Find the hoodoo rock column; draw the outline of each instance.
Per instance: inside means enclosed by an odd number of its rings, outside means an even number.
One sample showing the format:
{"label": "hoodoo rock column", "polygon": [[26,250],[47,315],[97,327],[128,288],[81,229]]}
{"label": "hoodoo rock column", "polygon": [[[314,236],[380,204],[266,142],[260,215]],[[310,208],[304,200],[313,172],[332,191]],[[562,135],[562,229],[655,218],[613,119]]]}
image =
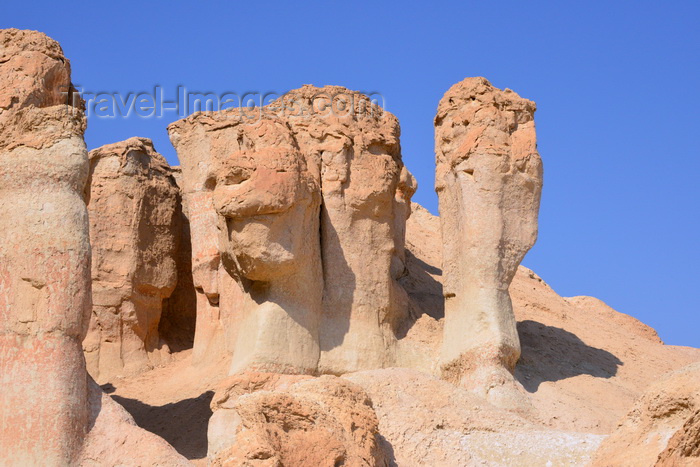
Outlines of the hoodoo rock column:
{"label": "hoodoo rock column", "polygon": [[70,67],[58,43],[38,32],[8,29],[0,31],[0,407],[0,464],[9,466],[122,465],[188,465],[187,461],[162,439],[139,428],[122,407],[103,393],[87,373],[81,342],[86,334],[91,311],[91,253],[87,207],[84,198],[89,169],[88,153],[83,138],[86,123],[83,111],[68,104],[83,102],[71,93]]}
{"label": "hoodoo rock column", "polygon": [[83,344],[90,373],[99,382],[107,381],[110,377],[131,375],[167,360],[170,351],[160,338],[158,329],[165,299],[171,295],[177,283],[176,255],[180,234],[179,190],[170,167],[164,157],[156,152],[151,141],[145,138],[131,138],[125,141],[106,145],[89,152],[90,176],[88,206],[92,249],[93,313],[88,334]]}
{"label": "hoodoo rock column", "polygon": [[0,217],[2,224],[0,231],[0,451],[3,463],[14,465],[68,465],[80,450],[88,425],[88,381],[81,346],[90,314],[90,249],[87,211],[83,196],[88,174],[88,155],[82,136],[86,126],[83,112],[70,106],[70,69],[58,43],[39,33],[29,31],[3,30],[0,34]]}
{"label": "hoodoo rock column", "polygon": [[274,110],[283,111],[311,171],[316,173],[320,181],[322,200],[320,223],[321,253],[323,264],[323,316],[320,333],[321,355],[319,370],[323,373],[340,374],[354,371],[395,366],[397,361],[397,332],[407,318],[407,294],[398,282],[405,269],[404,239],[406,220],[410,212],[410,199],[416,189],[415,180],[402,163],[399,121],[394,115],[371,102],[367,95],[338,86],[315,87],[309,85],[291,91],[269,106]]}
{"label": "hoodoo rock column", "polygon": [[441,371],[444,378],[467,387],[487,397],[495,404],[508,406],[517,405],[514,379],[511,374],[520,355],[520,346],[508,288],[522,259],[535,242],[537,235],[537,221],[542,184],[542,163],[537,151],[534,119],[535,103],[522,98],[512,91],[495,89],[485,78],[469,78],[451,87],[440,102],[435,120],[436,180],[443,241],[443,262],[445,309],[444,337],[441,355]]}

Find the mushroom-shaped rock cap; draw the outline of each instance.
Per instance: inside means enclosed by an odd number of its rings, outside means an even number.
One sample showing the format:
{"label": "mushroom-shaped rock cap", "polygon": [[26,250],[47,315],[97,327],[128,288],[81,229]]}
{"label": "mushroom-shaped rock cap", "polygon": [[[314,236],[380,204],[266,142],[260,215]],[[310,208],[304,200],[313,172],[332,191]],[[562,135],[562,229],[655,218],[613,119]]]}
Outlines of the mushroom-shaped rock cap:
{"label": "mushroom-shaped rock cap", "polygon": [[125,158],[131,153],[143,154],[146,158],[143,162],[141,169],[146,170],[150,173],[155,172],[159,174],[167,176],[171,175],[173,171],[165,158],[155,150],[152,140],[142,137],[133,137],[126,140],[105,145],[95,149],[89,152],[89,157],[92,162],[99,159],[114,156],[121,158]]}
{"label": "mushroom-shaped rock cap", "polygon": [[521,97],[514,91],[507,88],[503,90],[496,88],[485,77],[469,77],[451,86],[440,101],[435,119],[435,125],[439,124],[449,112],[464,108],[466,104],[472,103],[473,109],[478,109],[488,105],[492,105],[499,110],[522,113],[526,121],[532,120],[532,116],[536,110],[535,102]]}
{"label": "mushroom-shaped rock cap", "polygon": [[14,29],[0,30],[0,110],[24,108],[28,106],[45,107],[69,103],[68,94],[71,85],[70,78],[70,65],[58,42],[39,32]]}

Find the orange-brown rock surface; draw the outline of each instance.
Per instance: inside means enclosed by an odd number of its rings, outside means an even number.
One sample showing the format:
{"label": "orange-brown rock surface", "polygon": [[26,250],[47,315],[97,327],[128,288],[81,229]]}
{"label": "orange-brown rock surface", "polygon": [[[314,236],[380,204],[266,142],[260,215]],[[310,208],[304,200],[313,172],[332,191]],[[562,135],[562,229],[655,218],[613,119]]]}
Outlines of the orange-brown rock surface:
{"label": "orange-brown rock surface", "polygon": [[658,464],[661,466],[685,466],[687,467],[700,464],[700,408],[694,412],[694,413],[674,435],[669,441],[666,448],[658,457]]}
{"label": "orange-brown rock surface", "polygon": [[164,302],[174,291],[177,281],[177,253],[181,230],[179,191],[167,162],[154,148],[150,140],[143,138],[132,138],[125,141],[104,146],[89,152],[90,170],[88,204],[92,250],[92,276],[93,298],[92,316],[88,333],[83,343],[89,372],[99,383],[119,374],[133,374],[167,359],[169,350],[160,337],[158,330]]}
{"label": "orange-brown rock surface", "polygon": [[253,465],[257,463],[267,465],[335,467],[339,465],[368,466],[388,465],[386,455],[382,448],[377,419],[367,394],[358,386],[343,379],[332,376],[317,378],[254,373],[237,375],[222,382],[212,402],[213,415],[210,420],[208,433],[210,465],[231,466]]}
{"label": "orange-brown rock surface", "polygon": [[88,158],[83,136],[85,121],[83,112],[68,105],[68,96],[59,92],[70,88],[70,69],[58,43],[39,33],[9,29],[0,31],[0,212],[3,224],[0,235],[0,448],[5,462],[17,465],[65,465],[78,456],[89,419],[87,402],[88,381],[80,344],[87,328],[90,310],[90,250],[87,212],[82,194],[88,175]]}
{"label": "orange-brown rock surface", "polygon": [[404,271],[404,247],[405,223],[410,211],[410,200],[416,188],[415,180],[402,163],[398,118],[373,104],[366,95],[337,86],[316,87],[305,86],[288,93],[269,106],[274,109],[281,106],[308,165],[320,180],[322,199],[320,240],[323,263],[323,310],[320,334],[321,357],[319,364],[319,372],[337,374],[364,369],[392,366],[397,363],[397,333],[407,315],[406,293],[397,281]]}
{"label": "orange-brown rock surface", "polygon": [[[517,327],[522,344],[522,355],[514,374],[525,388],[531,411],[515,413],[491,406],[482,397],[424,373],[437,372],[443,321],[440,220],[414,203],[406,234],[408,276],[400,278],[409,295],[412,320],[405,336],[399,342],[410,365],[421,370],[396,369],[374,370],[345,376],[366,391],[378,418],[383,450],[400,465],[450,465],[449,461],[498,464],[545,465],[549,459],[556,465],[586,465],[604,435],[608,435],[646,389],[668,372],[700,360],[700,350],[663,345],[652,329],[633,318],[616,311],[593,297],[562,298],[536,274],[521,265],[510,287]],[[207,441],[206,431],[211,413],[209,401],[214,391],[238,387],[230,382],[220,383],[229,368],[224,365],[212,371],[190,366],[191,351],[176,356],[174,362],[131,379],[116,379],[114,397],[128,408],[138,422],[166,438],[184,454],[201,465],[206,465]],[[250,385],[266,391],[276,386]],[[306,376],[278,376],[274,378],[310,378]],[[251,390],[235,392],[235,397]]]}
{"label": "orange-brown rock surface", "polygon": [[594,466],[635,466],[646,465],[669,466],[700,466],[700,362],[681,369],[669,375],[661,381],[651,386],[635,404],[631,411],[621,420],[618,426],[604,442],[595,457]]}
{"label": "orange-brown rock surface", "polygon": [[[72,97],[63,91],[71,88],[69,65],[58,44],[41,33],[11,29],[0,31],[0,209],[3,227],[0,231],[0,451],[4,465],[93,465],[89,455],[102,443],[108,446],[111,458],[126,463],[140,456],[144,463],[183,464],[187,461],[161,440],[132,425],[123,410],[109,403],[101,404],[103,396],[86,371],[81,342],[87,331],[91,308],[89,223],[84,196],[89,170],[88,154],[83,139],[86,118],[80,108],[71,107]],[[130,449],[135,443],[142,445],[140,454]]]}
{"label": "orange-brown rock surface", "polygon": [[[407,295],[397,280],[405,270],[404,242],[405,224],[416,183],[401,162],[398,122],[394,116],[373,105],[365,95],[338,87],[318,88],[307,86],[284,95],[251,123],[236,110],[213,113],[199,113],[169,125],[170,136],[182,163],[184,201],[190,214],[193,252],[193,273],[199,293],[194,361],[198,361],[206,346],[211,359],[221,352],[233,353],[232,372],[248,369],[304,373],[337,373],[397,364],[397,332],[407,317]],[[345,111],[330,111],[331,102],[336,110],[344,98]]]}
{"label": "orange-brown rock surface", "polygon": [[495,89],[485,78],[469,78],[451,87],[440,101],[435,119],[436,189],[438,194],[443,245],[443,279],[445,303],[444,335],[440,360],[443,377],[483,395],[501,406],[516,405],[521,398],[511,375],[520,354],[520,346],[508,288],[522,259],[535,242],[537,235],[537,221],[542,185],[542,162],[537,151],[534,120],[535,104],[512,91]]}

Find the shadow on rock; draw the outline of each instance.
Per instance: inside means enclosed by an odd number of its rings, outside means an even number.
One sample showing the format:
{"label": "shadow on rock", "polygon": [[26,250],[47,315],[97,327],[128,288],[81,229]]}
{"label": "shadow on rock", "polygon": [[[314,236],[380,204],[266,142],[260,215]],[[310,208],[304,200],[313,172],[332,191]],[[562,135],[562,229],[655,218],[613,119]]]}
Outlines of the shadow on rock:
{"label": "shadow on rock", "polygon": [[342,345],[350,328],[350,324],[357,285],[357,280],[354,272],[346,258],[340,236],[334,226],[326,205],[322,203],[321,210],[321,255],[324,287],[323,296],[323,316],[321,326],[320,347],[322,351],[330,351]]}
{"label": "shadow on rock", "polygon": [[589,375],[599,378],[610,378],[616,375],[618,367],[624,363],[610,352],[587,345],[574,334],[563,329],[546,325],[534,321],[527,320],[516,323],[521,343],[522,353],[515,371],[516,378],[528,392],[533,393],[537,391],[541,383],[549,381],[553,382],[581,375]]}
{"label": "shadow on rock", "polygon": [[208,391],[195,398],[187,399],[161,406],[152,406],[135,399],[131,399],[115,395],[110,396],[120,404],[132,415],[139,426],[163,438],[169,443],[182,455],[191,460],[205,458],[207,453],[207,430],[209,419],[212,414],[210,407],[210,402],[214,394],[214,391]]}
{"label": "shadow on rock", "polygon": [[400,284],[408,294],[409,300],[409,317],[397,332],[397,338],[404,338],[409,330],[422,315],[426,314],[436,320],[444,318],[445,312],[444,308],[443,285],[432,276],[442,276],[442,270],[425,262],[413,254],[410,250],[406,248],[406,274],[398,280]]}
{"label": "shadow on rock", "polygon": [[385,455],[385,467],[399,467],[396,461],[395,454],[393,447],[389,441],[382,435],[378,433],[377,438],[378,445]]}

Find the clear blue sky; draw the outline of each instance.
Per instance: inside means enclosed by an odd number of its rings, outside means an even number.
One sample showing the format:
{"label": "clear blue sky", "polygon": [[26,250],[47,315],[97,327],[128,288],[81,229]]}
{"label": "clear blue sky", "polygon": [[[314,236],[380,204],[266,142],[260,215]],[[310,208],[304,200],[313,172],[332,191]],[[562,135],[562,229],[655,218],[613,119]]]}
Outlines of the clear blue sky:
{"label": "clear blue sky", "polygon": [[[496,87],[508,87],[539,104],[536,116],[539,147],[545,166],[545,185],[541,209],[539,242],[523,261],[562,295],[592,295],[656,328],[666,343],[700,347],[700,308],[698,304],[700,163],[700,2],[601,1],[575,2],[425,2],[419,7],[405,2],[276,2],[154,1],[86,2],[3,1],[0,7],[0,26],[41,30],[60,42],[73,65],[73,80],[88,90],[127,93],[151,90],[161,84],[167,99],[180,84],[191,90],[219,92],[286,91],[306,83],[342,85],[352,89],[381,92],[387,108],[401,119],[404,161],[421,185],[414,199],[436,213],[437,199],[433,190],[434,164],[432,120],[440,97],[452,84],[470,76],[486,76]],[[164,128],[177,117],[172,111],[161,118],[91,119],[86,137],[90,148],[135,136],[149,137],[172,164],[177,160]]]}

